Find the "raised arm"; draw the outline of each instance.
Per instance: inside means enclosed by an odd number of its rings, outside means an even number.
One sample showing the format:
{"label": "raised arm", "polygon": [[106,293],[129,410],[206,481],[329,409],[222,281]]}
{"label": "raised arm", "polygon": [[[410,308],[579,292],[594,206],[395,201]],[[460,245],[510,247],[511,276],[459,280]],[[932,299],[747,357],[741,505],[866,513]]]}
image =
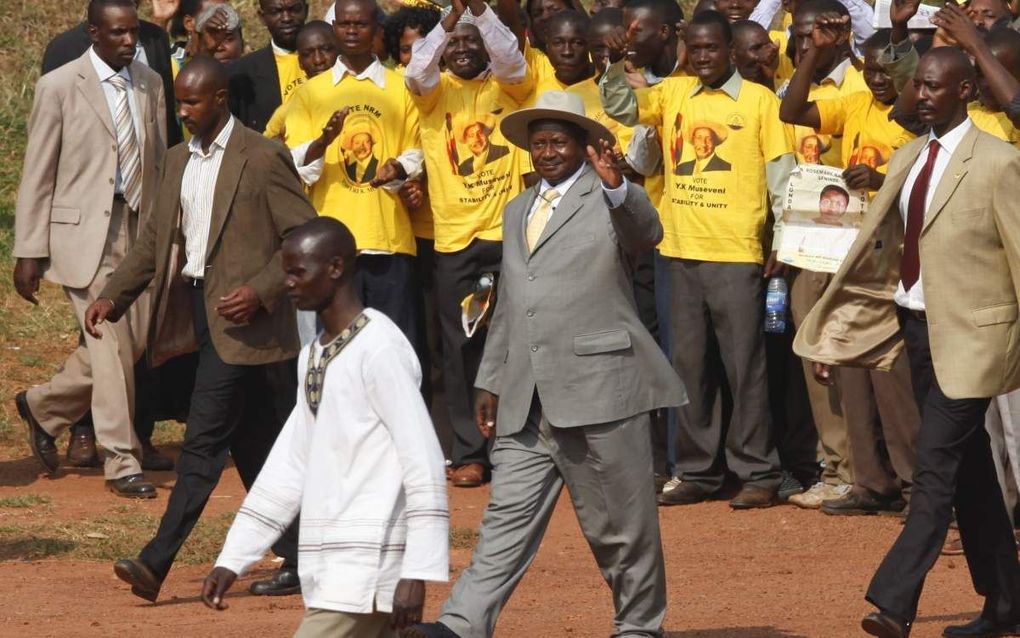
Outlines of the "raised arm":
{"label": "raised arm", "polygon": [[843,43],[848,36],[849,17],[831,13],[823,13],[816,18],[812,33],[812,41],[796,69],[780,105],[779,116],[783,122],[805,126],[816,129],[820,127],[820,119],[818,110],[814,102],[809,101],[809,94],[822,51],[833,48]]}
{"label": "raised arm", "polygon": [[525,82],[529,76],[526,62],[517,38],[513,31],[501,21],[493,10],[481,0],[471,0],[469,8],[476,19],[476,24],[482,37],[483,44],[489,56],[491,71],[496,80],[503,84],[519,84]]}

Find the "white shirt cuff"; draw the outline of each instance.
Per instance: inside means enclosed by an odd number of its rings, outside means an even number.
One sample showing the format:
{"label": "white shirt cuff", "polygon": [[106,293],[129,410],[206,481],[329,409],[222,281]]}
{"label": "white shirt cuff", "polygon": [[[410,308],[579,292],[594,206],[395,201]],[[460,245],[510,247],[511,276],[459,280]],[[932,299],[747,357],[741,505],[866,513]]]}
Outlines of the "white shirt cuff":
{"label": "white shirt cuff", "polygon": [[622,184],[616,188],[608,188],[603,182],[602,187],[611,208],[618,208],[623,205],[627,195],[628,187],[628,180],[624,177]]}

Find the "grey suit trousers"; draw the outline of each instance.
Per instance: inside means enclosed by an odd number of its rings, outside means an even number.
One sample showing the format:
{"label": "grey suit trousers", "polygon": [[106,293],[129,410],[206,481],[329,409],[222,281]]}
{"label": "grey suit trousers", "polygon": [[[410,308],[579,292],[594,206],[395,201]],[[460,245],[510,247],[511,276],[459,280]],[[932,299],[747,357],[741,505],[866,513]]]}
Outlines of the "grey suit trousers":
{"label": "grey suit trousers", "polygon": [[463,638],[487,638],[492,635],[500,612],[536,555],[562,487],[566,484],[583,533],[612,592],[616,612],[613,636],[660,637],[666,606],[665,573],[655,499],[648,414],[609,423],[565,429],[553,427],[543,415],[536,395],[525,429],[515,434],[496,438],[490,456],[493,466],[490,501],[483,518],[479,540],[470,565],[457,580],[438,620]]}

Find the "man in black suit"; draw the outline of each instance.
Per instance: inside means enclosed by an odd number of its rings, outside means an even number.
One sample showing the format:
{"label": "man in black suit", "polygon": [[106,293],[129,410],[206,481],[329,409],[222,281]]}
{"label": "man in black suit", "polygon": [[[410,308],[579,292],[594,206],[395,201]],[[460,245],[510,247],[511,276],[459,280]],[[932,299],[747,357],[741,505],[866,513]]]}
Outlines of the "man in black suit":
{"label": "man in black suit", "polygon": [[[176,119],[174,102],[171,98],[173,94],[173,81],[170,63],[170,53],[168,36],[162,28],[150,22],[139,20],[139,33],[138,42],[140,47],[139,56],[145,64],[162,77],[166,99],[167,142],[168,148],[182,141],[182,133]],[[42,73],[45,74],[78,58],[93,44],[86,30],[86,22],[82,20],[80,24],[54,37],[47,46],[42,59]]]}
{"label": "man in black suit", "polygon": [[278,107],[287,100],[296,88],[305,81],[305,76],[298,65],[295,51],[298,32],[307,19],[308,7],[305,0],[260,0],[258,13],[271,36],[271,42],[265,47],[243,57],[230,65],[230,110],[244,125],[261,133]]}

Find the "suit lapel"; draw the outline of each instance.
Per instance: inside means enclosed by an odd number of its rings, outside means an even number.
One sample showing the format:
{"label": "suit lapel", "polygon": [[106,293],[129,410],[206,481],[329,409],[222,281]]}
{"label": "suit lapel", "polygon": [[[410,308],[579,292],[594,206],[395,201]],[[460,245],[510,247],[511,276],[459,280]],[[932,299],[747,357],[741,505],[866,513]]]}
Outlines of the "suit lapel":
{"label": "suit lapel", "polygon": [[949,163],[942,175],[934,193],[926,214],[922,228],[922,233],[928,228],[943,209],[968,171],[967,164],[973,155],[974,148],[978,135],[978,128],[972,124],[970,129],[960,142],[956,150],[952,155]]}
{"label": "suit lapel", "polygon": [[272,47],[272,42],[263,49],[265,53],[264,57],[260,64],[256,65],[256,74],[263,80],[263,86],[272,87],[277,97],[276,104],[282,103],[282,95],[280,92],[280,86],[279,73],[276,65],[275,54]]}
{"label": "suit lapel", "polygon": [[113,138],[116,139],[116,134],[106,98],[99,79],[92,64],[88,51],[78,59],[79,67],[78,71],[79,79],[77,85],[78,89]]}
{"label": "suit lapel", "polygon": [[519,220],[508,220],[514,225],[510,228],[516,226],[518,230],[516,239],[521,247],[522,254],[529,258],[531,252],[527,244],[527,232],[528,214],[534,205],[534,203],[538,196],[538,192],[539,184],[528,189],[528,196],[520,210],[521,212]]}
{"label": "suit lapel", "polygon": [[247,160],[246,149],[246,129],[240,122],[235,120],[234,127],[227,144],[217,178],[210,223],[210,230],[206,250],[206,259],[208,259],[218,239],[230,210],[240,178]]}
{"label": "suit lapel", "polygon": [[562,198],[556,208],[554,213],[540,236],[533,252],[537,252],[549,239],[553,235],[569,221],[582,207],[582,198],[593,190],[595,179],[595,172],[586,161],[582,172],[576,182]]}

